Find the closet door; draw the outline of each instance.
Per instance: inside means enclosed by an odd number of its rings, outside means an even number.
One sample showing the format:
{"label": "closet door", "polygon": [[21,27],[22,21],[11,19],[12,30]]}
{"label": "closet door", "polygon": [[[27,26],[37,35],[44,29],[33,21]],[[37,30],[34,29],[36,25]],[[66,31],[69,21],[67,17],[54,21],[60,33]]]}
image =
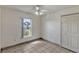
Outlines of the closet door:
{"label": "closet door", "polygon": [[72,50],[76,52],[79,52],[79,14],[74,14],[70,15],[62,16],[62,46]]}
{"label": "closet door", "polygon": [[0,53],[1,51],[1,7],[0,9]]}

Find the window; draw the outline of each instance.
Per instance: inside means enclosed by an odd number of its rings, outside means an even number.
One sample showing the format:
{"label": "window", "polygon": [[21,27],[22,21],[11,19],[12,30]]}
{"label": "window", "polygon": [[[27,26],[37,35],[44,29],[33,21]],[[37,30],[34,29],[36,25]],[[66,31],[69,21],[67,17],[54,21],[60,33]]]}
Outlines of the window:
{"label": "window", "polygon": [[32,36],[32,19],[27,17],[26,17],[22,19],[22,38]]}

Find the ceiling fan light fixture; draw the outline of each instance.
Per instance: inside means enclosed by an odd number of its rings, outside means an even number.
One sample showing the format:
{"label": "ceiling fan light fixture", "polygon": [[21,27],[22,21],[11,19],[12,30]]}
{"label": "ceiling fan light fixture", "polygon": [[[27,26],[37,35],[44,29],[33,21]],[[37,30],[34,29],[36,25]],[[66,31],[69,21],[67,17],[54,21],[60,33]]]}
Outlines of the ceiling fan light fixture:
{"label": "ceiling fan light fixture", "polygon": [[37,11],[38,10],[41,9],[37,6],[35,7]]}
{"label": "ceiling fan light fixture", "polygon": [[45,13],[36,11],[35,13],[37,16],[42,15]]}
{"label": "ceiling fan light fixture", "polygon": [[35,10],[34,14],[38,15],[42,15],[48,10],[41,10],[41,7],[38,5],[35,6]]}
{"label": "ceiling fan light fixture", "polygon": [[40,11],[40,15],[43,15],[45,13],[41,12]]}
{"label": "ceiling fan light fixture", "polygon": [[34,13],[37,15],[39,15],[39,12],[37,11]]}

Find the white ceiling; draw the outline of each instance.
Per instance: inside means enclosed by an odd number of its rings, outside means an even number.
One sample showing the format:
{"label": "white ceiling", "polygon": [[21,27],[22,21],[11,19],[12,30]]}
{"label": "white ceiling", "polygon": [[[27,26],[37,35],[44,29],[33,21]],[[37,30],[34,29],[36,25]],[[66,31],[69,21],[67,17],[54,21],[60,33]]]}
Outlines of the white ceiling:
{"label": "white ceiling", "polygon": [[[58,11],[66,8],[73,7],[74,5],[41,5],[41,8],[42,10],[48,10],[48,12],[57,12]],[[33,13],[34,12],[34,7],[35,7],[35,5],[7,5],[2,7],[8,7],[9,8],[17,9],[25,12],[30,12],[30,13]],[[76,5],[75,6],[76,6]]]}

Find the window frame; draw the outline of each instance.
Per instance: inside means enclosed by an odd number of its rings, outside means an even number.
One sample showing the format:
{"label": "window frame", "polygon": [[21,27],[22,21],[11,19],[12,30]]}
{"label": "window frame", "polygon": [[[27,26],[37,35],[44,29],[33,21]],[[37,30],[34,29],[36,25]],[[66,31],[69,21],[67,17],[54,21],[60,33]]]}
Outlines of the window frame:
{"label": "window frame", "polygon": [[[22,30],[21,34],[21,38],[27,38],[32,36],[32,31],[33,33],[32,28],[32,18],[30,17],[22,17],[21,20],[21,30]],[[31,35],[25,36],[24,33],[24,27],[23,23],[24,19],[30,19],[31,23],[31,32],[32,30]]]}

